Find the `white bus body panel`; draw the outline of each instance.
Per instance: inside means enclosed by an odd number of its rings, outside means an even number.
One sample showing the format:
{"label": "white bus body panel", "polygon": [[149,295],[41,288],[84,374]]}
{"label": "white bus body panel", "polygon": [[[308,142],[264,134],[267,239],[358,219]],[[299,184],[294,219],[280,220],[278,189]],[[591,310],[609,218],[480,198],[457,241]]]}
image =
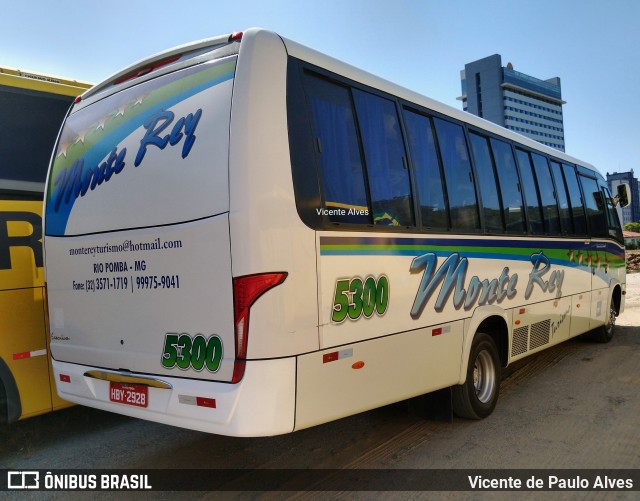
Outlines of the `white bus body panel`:
{"label": "white bus body panel", "polygon": [[[68,401],[147,420],[206,432],[232,436],[266,436],[293,432],[295,397],[295,358],[274,360],[248,362],[243,380],[237,384],[216,383],[189,379],[165,377],[159,379],[172,385],[172,389],[149,388],[149,406],[145,408],[111,402],[109,398],[109,381],[84,376],[92,367],[53,360],[54,375],[57,383],[58,395]],[[194,405],[193,401],[198,397],[215,399],[215,408]],[[69,378],[69,382],[60,382],[61,375]]]}
{"label": "white bus body panel", "polygon": [[[50,267],[47,274],[51,320],[52,356],[57,360],[117,370],[122,369],[138,373],[169,375],[178,373],[203,379],[229,381],[233,372],[234,346],[231,277],[231,260],[228,237],[228,216],[223,215],[185,224],[88,236],[47,238],[48,259],[57,261],[58,266]],[[224,357],[218,372],[182,370],[178,367],[165,368],[162,363],[166,335],[170,333],[221,337]],[[79,251],[105,248],[114,245],[132,250],[113,253],[74,254]],[[159,249],[134,251],[134,247],[157,244]],[[172,244],[177,248],[162,248]]]}
{"label": "white bus body panel", "polygon": [[178,376],[230,382],[233,373],[235,352],[229,218],[228,171],[229,123],[236,59],[235,55],[153,78],[100,99],[72,114],[65,123],[51,173],[45,211],[47,279],[51,329],[51,350],[54,360],[134,373]]}
{"label": "white bus body panel", "polygon": [[[305,355],[298,357],[298,375],[296,413],[296,429],[301,429],[437,390],[457,383],[460,369],[460,356],[463,334],[463,321],[457,321],[450,324],[415,330]],[[445,334],[434,336],[434,331]]]}
{"label": "white bus body panel", "polygon": [[235,56],[218,61],[194,66],[138,84],[102,99],[71,114],[65,123],[49,177],[46,210],[47,235],[68,236],[179,223],[229,211],[228,180],[228,154],[229,118],[235,68]]}
{"label": "white bus body panel", "polygon": [[230,227],[233,277],[258,273],[288,271],[288,277],[284,283],[266,294],[252,307],[247,358],[263,358],[287,356],[318,350],[318,324],[315,232],[303,224],[297,212],[293,188],[288,136],[286,93],[287,54],[281,38],[268,31],[253,30],[245,32],[238,60],[231,120],[229,189],[230,193]]}
{"label": "white bus body panel", "polygon": [[[167,73],[119,92],[107,90],[105,99],[96,94],[67,121],[51,178],[48,206],[46,250],[49,267],[48,282],[52,346],[58,391],[70,401],[165,423],[229,435],[267,435],[291,432],[294,426],[296,354],[318,350],[317,289],[315,244],[315,232],[300,222],[293,195],[287,135],[286,102],[286,52],[280,37],[266,31],[248,37],[239,55]],[[289,273],[285,282],[256,301],[251,309],[247,369],[240,383],[230,385],[235,360],[232,277],[280,271]],[[164,367],[170,335],[221,339],[223,357],[218,370]],[[109,132],[110,121],[122,121],[166,80],[171,86],[156,99],[165,99],[182,77],[209,72],[214,81],[204,77],[191,91],[173,98],[171,105],[155,110],[161,117],[138,122],[121,133],[90,143],[91,134]],[[147,376],[171,383],[173,390],[149,388],[149,407],[145,409],[109,401],[109,382],[84,375],[96,369],[143,380]],[[179,395],[216,399],[216,410],[181,404]],[[80,158],[89,166],[106,165],[99,181],[72,163]],[[86,134],[87,146],[103,152],[98,156],[74,152]],[[180,358],[186,347],[173,345]],[[184,149],[191,132],[191,146]]]}

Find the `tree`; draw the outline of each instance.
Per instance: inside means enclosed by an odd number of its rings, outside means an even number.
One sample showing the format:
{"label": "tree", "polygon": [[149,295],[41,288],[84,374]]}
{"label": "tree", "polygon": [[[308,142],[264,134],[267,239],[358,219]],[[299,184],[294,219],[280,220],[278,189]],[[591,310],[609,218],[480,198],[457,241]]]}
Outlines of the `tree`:
{"label": "tree", "polygon": [[623,229],[626,231],[630,231],[638,233],[640,233],[640,222],[629,222],[624,225]]}

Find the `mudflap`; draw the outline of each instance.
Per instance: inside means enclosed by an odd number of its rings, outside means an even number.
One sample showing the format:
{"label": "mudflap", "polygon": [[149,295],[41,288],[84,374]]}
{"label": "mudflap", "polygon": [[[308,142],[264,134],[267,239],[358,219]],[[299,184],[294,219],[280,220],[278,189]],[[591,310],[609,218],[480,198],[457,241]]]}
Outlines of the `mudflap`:
{"label": "mudflap", "polygon": [[442,422],[453,422],[452,388],[450,387],[433,392],[415,397],[408,401],[409,408],[409,412],[428,420]]}

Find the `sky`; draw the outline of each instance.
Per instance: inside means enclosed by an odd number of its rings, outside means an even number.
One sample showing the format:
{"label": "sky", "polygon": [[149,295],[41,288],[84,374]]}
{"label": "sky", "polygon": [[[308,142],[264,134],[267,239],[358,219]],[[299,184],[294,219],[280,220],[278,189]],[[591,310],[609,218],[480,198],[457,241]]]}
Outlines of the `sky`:
{"label": "sky", "polygon": [[460,70],[469,62],[498,53],[504,66],[511,61],[515,70],[540,78],[561,77],[566,153],[597,166],[602,173],[640,171],[634,151],[640,146],[640,133],[635,117],[640,115],[640,0],[322,0],[313,2],[302,0],[111,0],[100,2],[69,0],[4,0],[2,29],[0,33],[0,65],[97,83],[140,59],[184,43],[256,27],[263,27],[461,110]]}

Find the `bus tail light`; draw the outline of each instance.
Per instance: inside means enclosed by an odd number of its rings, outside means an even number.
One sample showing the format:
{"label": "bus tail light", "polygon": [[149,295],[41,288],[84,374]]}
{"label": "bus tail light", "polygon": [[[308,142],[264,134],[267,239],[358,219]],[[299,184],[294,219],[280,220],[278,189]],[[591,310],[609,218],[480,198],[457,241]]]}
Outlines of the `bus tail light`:
{"label": "bus tail light", "polygon": [[181,54],[170,57],[157,61],[156,61],[123,76],[114,81],[112,85],[117,85],[125,82],[129,80],[143,76],[155,70],[179,60],[182,56]]}
{"label": "bus tail light", "polygon": [[272,288],[284,282],[289,273],[283,272],[279,273],[270,273],[251,275],[233,278],[234,318],[236,355],[232,383],[236,383],[240,381],[244,374],[246,361],[249,324],[249,315],[251,307],[259,297]]}

